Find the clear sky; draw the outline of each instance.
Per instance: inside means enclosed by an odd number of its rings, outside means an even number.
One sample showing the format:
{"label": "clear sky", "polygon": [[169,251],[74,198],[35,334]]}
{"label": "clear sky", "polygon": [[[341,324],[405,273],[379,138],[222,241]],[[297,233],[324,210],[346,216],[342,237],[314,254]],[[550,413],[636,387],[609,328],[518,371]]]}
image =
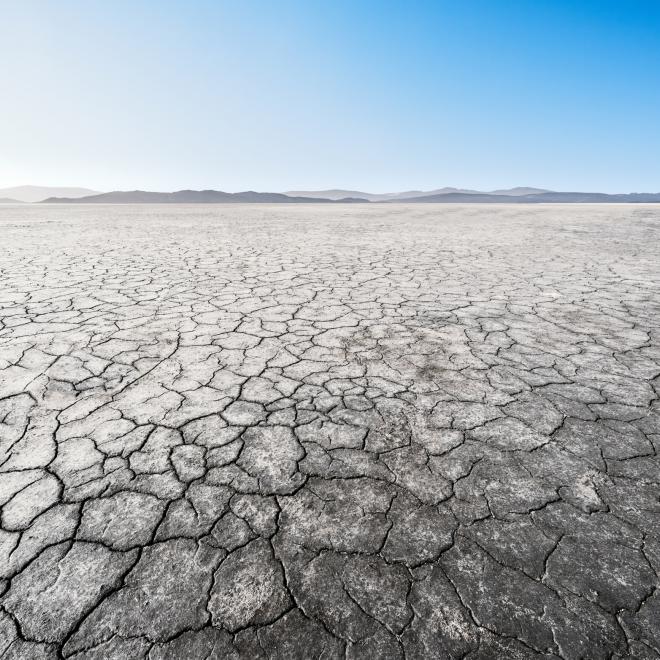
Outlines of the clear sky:
{"label": "clear sky", "polygon": [[448,186],[490,189],[524,184],[563,190],[660,191],[660,0],[528,0],[342,1],[131,1],[9,0],[0,6],[0,187],[23,184],[85,186],[101,190],[195,188],[280,190],[343,187],[375,192]]}

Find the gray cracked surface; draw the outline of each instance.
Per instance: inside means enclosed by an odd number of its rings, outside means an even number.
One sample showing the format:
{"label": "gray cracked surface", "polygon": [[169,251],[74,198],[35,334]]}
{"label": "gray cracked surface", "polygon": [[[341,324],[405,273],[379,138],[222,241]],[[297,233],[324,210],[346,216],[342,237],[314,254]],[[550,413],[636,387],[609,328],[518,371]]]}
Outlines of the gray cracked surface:
{"label": "gray cracked surface", "polygon": [[44,207],[0,210],[0,655],[4,658],[467,658],[660,658],[660,208],[648,206],[481,207],[239,206],[230,207]]}

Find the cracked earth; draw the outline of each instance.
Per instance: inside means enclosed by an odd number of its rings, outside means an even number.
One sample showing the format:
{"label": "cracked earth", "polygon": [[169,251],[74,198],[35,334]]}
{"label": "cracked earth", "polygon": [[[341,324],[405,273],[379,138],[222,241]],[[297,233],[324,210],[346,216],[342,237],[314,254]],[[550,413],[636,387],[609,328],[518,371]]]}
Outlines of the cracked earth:
{"label": "cracked earth", "polygon": [[0,214],[0,654],[8,659],[458,658],[660,658],[660,208],[651,206],[288,206],[231,206],[54,207],[4,208]]}

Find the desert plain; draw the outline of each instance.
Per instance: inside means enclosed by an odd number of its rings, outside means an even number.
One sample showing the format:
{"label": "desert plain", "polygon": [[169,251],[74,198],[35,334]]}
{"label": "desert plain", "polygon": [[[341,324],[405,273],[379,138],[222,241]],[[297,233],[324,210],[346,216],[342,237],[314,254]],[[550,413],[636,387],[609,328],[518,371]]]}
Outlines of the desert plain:
{"label": "desert plain", "polygon": [[0,207],[0,657],[8,659],[350,658],[529,659],[660,659],[660,205],[307,205],[34,205]]}

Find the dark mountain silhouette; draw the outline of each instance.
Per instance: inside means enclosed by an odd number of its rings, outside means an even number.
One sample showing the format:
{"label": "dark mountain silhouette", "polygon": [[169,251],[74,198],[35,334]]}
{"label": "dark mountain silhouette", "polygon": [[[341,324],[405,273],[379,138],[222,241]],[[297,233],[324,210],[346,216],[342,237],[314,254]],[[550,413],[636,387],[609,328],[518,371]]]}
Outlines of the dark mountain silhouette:
{"label": "dark mountain silhouette", "polygon": [[363,203],[373,202],[400,203],[507,203],[511,204],[540,203],[660,203],[660,193],[644,193],[610,194],[594,192],[572,192],[550,191],[532,188],[514,188],[507,190],[488,192],[469,191],[452,188],[444,188],[432,193],[389,193],[381,195],[339,190],[319,191],[318,195],[328,194],[332,197],[310,196],[308,192],[299,195],[250,191],[234,193],[212,190],[183,190],[175,192],[129,191],[117,191],[81,197],[53,197],[43,200],[44,203],[85,203],[128,204],[151,203]]}
{"label": "dark mountain silhouette", "polygon": [[519,187],[508,189],[483,192],[477,190],[448,187],[428,191],[414,190],[392,193],[372,193],[350,190],[335,189],[315,191],[290,191],[285,194],[294,196],[326,198],[336,200],[347,197],[355,197],[373,201],[401,201],[414,198],[457,193],[466,194],[487,194],[516,196],[551,192],[545,189],[526,187]]}
{"label": "dark mountain silhouette", "polygon": [[413,197],[457,192],[466,193],[478,193],[478,191],[446,187],[440,189],[428,191],[415,190],[411,190],[403,192],[381,193],[372,193],[350,190],[334,189],[315,191],[287,191],[287,195],[310,198],[311,197],[324,198],[338,201],[343,198],[358,198],[370,201],[386,201],[401,200]]}
{"label": "dark mountain silhouette", "polygon": [[542,193],[553,192],[551,190],[529,187],[513,187],[515,188],[487,191],[492,194],[517,196],[522,195],[540,194]]}
{"label": "dark mountain silhouette", "polygon": [[197,191],[193,190],[183,190],[175,192],[126,191],[117,191],[76,198],[54,197],[46,199],[44,203],[144,203],[304,203],[363,202],[367,200],[352,198],[333,200],[322,198],[294,197],[279,193],[265,193],[249,191],[234,193],[212,190]]}

